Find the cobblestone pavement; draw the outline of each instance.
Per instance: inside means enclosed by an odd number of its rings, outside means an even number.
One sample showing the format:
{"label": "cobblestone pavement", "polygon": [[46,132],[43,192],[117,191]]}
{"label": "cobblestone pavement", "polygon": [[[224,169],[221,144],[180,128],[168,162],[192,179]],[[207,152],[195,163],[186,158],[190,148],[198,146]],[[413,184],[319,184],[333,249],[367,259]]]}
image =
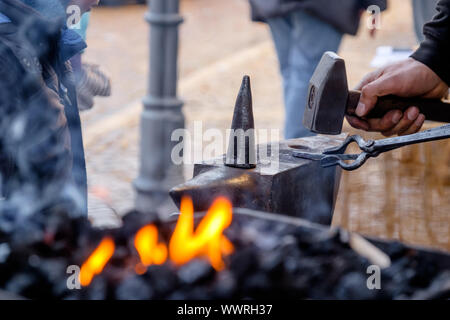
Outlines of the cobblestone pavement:
{"label": "cobblestone pavement", "polygon": [[[251,75],[256,128],[282,128],[283,114],[281,87],[274,51],[266,25],[250,23],[247,1],[237,0],[182,0],[181,11],[186,20],[180,30],[180,72],[179,93],[185,102],[184,111],[188,129],[192,131],[194,121],[203,120],[203,130],[210,128],[226,129],[231,122],[233,105],[243,74]],[[138,173],[138,128],[141,105],[140,99],[145,95],[148,59],[148,26],[144,20],[145,6],[129,6],[116,8],[98,8],[94,10],[88,35],[89,47],[85,56],[86,61],[98,63],[112,76],[113,93],[111,97],[97,100],[95,108],[82,114],[90,191],[90,217],[95,224],[108,226],[117,224],[119,216],[133,207],[134,194],[131,183]],[[408,242],[450,249],[448,211],[450,207],[450,183],[438,178],[448,176],[448,165],[438,163],[439,172],[429,176],[429,166],[437,166],[429,157],[419,161],[413,153],[427,153],[420,148],[372,160],[359,172],[343,175],[334,222],[349,229],[379,236],[401,239]],[[354,86],[361,77],[370,70],[369,63],[379,45],[390,45],[403,48],[415,47],[409,0],[390,1],[391,8],[382,17],[382,28],[375,39],[370,38],[363,24],[357,37],[345,37],[339,53],[346,59],[350,86]],[[404,168],[391,184],[388,177],[396,175],[399,168]],[[385,165],[393,158],[399,161],[394,167]],[[427,201],[418,196],[427,193],[433,200]],[[421,179],[426,181],[428,188],[423,193]],[[190,176],[192,168],[186,167],[186,177]],[[392,194],[401,194],[402,199],[393,199]],[[450,149],[448,144],[442,144],[438,147]],[[401,187],[406,183],[412,183],[410,188]]]}

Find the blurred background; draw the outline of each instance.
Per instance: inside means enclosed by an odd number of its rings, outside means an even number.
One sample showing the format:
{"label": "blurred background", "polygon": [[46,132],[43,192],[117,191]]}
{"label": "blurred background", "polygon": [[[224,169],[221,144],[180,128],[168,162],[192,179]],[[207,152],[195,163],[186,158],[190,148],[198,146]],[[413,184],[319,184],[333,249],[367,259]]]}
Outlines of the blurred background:
{"label": "blurred background", "polygon": [[[87,36],[88,47],[83,57],[83,61],[99,65],[111,77],[112,93],[110,97],[96,98],[94,107],[82,113],[82,117],[88,172],[90,219],[97,225],[115,225],[118,216],[133,207],[134,195],[132,184],[138,173],[139,118],[148,82],[148,44],[149,27],[143,18],[148,6],[133,1],[115,0],[103,1],[103,5],[92,11]],[[225,131],[230,125],[236,96],[243,74],[249,74],[252,80],[253,104],[256,128],[282,129],[284,113],[281,82],[275,50],[267,25],[250,21],[249,3],[245,0],[181,0],[181,13],[185,20],[180,29],[179,78],[179,96],[186,102],[183,109],[188,130],[192,130],[194,121],[203,121],[203,129],[218,128]],[[365,166],[354,172],[343,173],[333,224],[369,235],[401,240],[412,244],[450,250],[450,142],[445,140],[401,149],[370,160]],[[382,13],[381,28],[372,39],[367,29],[364,15],[357,37],[345,36],[339,52],[346,62],[350,88],[355,86],[364,75],[372,70],[371,63],[380,45],[411,50],[418,46],[414,30],[411,0],[389,0],[388,10]],[[192,177],[192,166],[187,166],[185,172],[186,179]],[[368,138],[383,138],[379,135],[356,132]],[[344,131],[357,133],[346,125]],[[439,123],[426,123],[427,129]]]}

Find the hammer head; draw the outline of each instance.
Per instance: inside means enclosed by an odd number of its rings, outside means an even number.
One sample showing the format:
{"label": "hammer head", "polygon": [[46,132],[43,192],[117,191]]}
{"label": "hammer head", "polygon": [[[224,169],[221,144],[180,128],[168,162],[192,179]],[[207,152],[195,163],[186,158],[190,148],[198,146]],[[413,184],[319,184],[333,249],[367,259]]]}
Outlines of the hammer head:
{"label": "hammer head", "polygon": [[304,126],[313,132],[323,134],[340,134],[342,129],[343,121],[347,105],[348,93],[348,87],[344,60],[333,52],[325,52],[320,61],[309,83],[308,94],[303,121]]}

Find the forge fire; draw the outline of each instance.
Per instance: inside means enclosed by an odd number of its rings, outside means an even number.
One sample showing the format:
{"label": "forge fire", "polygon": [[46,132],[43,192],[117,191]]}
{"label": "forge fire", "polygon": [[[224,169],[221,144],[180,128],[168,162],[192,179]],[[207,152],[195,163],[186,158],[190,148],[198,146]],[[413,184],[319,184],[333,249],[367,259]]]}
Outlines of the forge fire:
{"label": "forge fire", "polygon": [[[223,235],[223,231],[231,224],[232,216],[232,204],[225,198],[218,198],[213,204],[194,232],[194,214],[192,200],[186,196],[182,201],[180,215],[174,231],[171,237],[169,246],[163,243],[158,243],[158,228],[153,224],[147,225],[138,230],[134,238],[134,246],[139,255],[140,261],[135,267],[137,274],[143,274],[150,265],[160,265],[166,262],[168,256],[173,263],[177,265],[185,264],[197,257],[206,256],[214,270],[221,271],[225,266],[221,256],[231,254],[234,248],[231,242]],[[82,286],[88,286],[95,275],[99,274],[114,254],[115,245],[111,237],[105,237],[94,251],[82,265],[79,279]],[[168,246],[170,250],[168,255]]]}
{"label": "forge fire", "polygon": [[[149,220],[149,216],[134,211],[126,215],[121,228],[110,230],[93,229],[85,219],[75,219],[56,211],[52,217],[57,223],[51,227],[43,225],[43,230],[34,225],[34,236],[26,237],[22,230],[17,230],[1,243],[9,249],[9,254],[2,254],[3,262],[0,266],[0,287],[28,298],[101,299],[176,299],[273,298],[274,294],[279,298],[353,299],[358,298],[443,298],[449,293],[438,284],[448,276],[448,257],[444,254],[428,253],[398,243],[382,242],[355,238],[345,230],[327,228],[297,219],[284,219],[276,215],[249,210],[233,209],[230,202],[224,197],[216,199],[207,212],[200,215],[194,215],[192,199],[184,197],[179,216],[167,222]],[[367,270],[376,263],[381,264],[379,253],[389,259],[380,273],[380,285],[384,290],[373,290],[366,284],[372,274]],[[77,289],[69,289],[66,285],[69,278],[67,266],[82,265],[78,277],[72,280],[79,281],[82,286]],[[372,256],[360,252],[365,245],[364,253],[372,251]],[[68,229],[72,230],[69,237],[66,233]],[[27,240],[27,246],[23,246],[23,240]]]}

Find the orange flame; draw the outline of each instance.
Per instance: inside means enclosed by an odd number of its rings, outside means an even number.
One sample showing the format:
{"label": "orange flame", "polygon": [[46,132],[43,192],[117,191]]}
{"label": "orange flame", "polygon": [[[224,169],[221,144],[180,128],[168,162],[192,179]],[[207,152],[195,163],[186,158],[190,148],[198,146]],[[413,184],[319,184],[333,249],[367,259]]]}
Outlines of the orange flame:
{"label": "orange flame", "polygon": [[98,246],[81,267],[79,279],[82,286],[88,286],[91,282],[94,276],[101,273],[105,265],[109,261],[113,254],[115,249],[115,245],[113,239],[109,237],[105,237]]}
{"label": "orange flame", "polygon": [[[206,256],[215,270],[219,271],[224,268],[223,256],[231,254],[234,250],[233,244],[223,235],[223,231],[232,223],[232,204],[224,197],[217,198],[209,209],[205,217],[201,220],[197,228],[194,232],[194,212],[192,200],[186,196],[181,201],[180,214],[176,227],[169,244],[169,251],[165,243],[158,243],[158,228],[154,225],[146,225],[137,232],[134,239],[134,245],[139,255],[141,262],[135,266],[136,273],[141,275],[145,273],[149,265],[156,264],[163,264],[170,254],[170,259],[177,265],[183,264],[197,257]],[[115,245],[112,237],[105,237],[81,267],[79,278],[81,286],[87,286],[91,283],[94,276],[100,274],[114,253]]]}
{"label": "orange flame", "polygon": [[[155,225],[147,225],[140,229],[137,233],[135,237],[134,244],[137,251],[140,257],[141,263],[146,267],[152,264],[156,264],[159,265],[165,262],[168,254],[166,245],[162,243],[158,243],[158,231]],[[138,273],[142,273],[143,269],[138,267]]]}
{"label": "orange flame", "polygon": [[234,250],[232,243],[223,235],[223,231],[231,224],[232,218],[232,205],[228,199],[221,197],[217,198],[209,209],[206,215],[200,223],[196,231],[194,233],[194,212],[192,200],[187,197],[183,197],[181,202],[180,211],[180,215],[176,227],[169,244],[170,257],[172,261],[179,265],[185,263],[198,256],[207,256],[212,266],[218,271],[224,269],[224,263],[221,256],[231,254]]}

